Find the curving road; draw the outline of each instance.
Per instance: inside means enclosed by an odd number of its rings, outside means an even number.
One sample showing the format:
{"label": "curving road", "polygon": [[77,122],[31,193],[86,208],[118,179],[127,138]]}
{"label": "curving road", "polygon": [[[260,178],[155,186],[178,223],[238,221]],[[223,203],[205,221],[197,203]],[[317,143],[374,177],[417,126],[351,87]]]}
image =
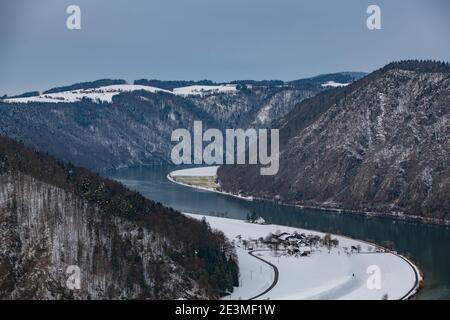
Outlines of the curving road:
{"label": "curving road", "polygon": [[253,300],[258,298],[262,296],[268,292],[273,289],[278,282],[279,276],[279,272],[277,267],[271,263],[253,254],[254,252],[263,251],[268,251],[266,250],[252,250],[247,253],[249,254],[255,258],[258,259],[267,264],[274,270],[274,279],[272,283],[266,290],[259,294],[249,299],[249,300]]}
{"label": "curving road", "polygon": [[[274,279],[271,285],[265,290],[261,293],[253,297],[249,298],[249,300],[254,300],[264,295],[274,288],[278,282],[279,276],[279,271],[277,267],[271,263],[254,254],[254,252],[269,251],[267,250],[262,249],[258,250],[254,250],[248,251],[248,254],[261,261],[269,265],[274,271]],[[415,282],[413,287],[403,296],[398,300],[405,300],[411,298],[411,294],[419,287],[420,282],[418,273],[416,269],[409,260],[405,258],[401,255],[388,252],[397,256],[404,260],[413,269],[415,276]],[[364,254],[372,254],[370,253],[361,253]]]}
{"label": "curving road", "polygon": [[419,275],[417,270],[415,266],[407,259],[401,255],[397,254],[398,258],[399,257],[408,263],[409,266],[413,269],[415,276],[415,283],[413,287],[402,297],[398,300],[405,300],[410,299],[413,295],[414,291],[418,292],[417,291],[420,285]]}

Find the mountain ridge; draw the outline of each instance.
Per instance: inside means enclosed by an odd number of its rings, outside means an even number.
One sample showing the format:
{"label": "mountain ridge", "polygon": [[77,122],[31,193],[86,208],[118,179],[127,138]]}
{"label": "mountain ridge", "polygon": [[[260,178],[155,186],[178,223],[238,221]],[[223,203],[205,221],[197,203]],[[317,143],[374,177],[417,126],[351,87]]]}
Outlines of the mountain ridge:
{"label": "mountain ridge", "polygon": [[[0,137],[0,248],[0,299],[180,299],[217,298],[237,284],[237,265],[231,245],[222,234],[211,230],[207,224],[190,219],[172,209],[163,206],[127,189],[119,183],[99,176],[84,169],[57,160],[47,155],[36,152],[4,136]],[[81,269],[81,290],[72,291],[66,285],[66,268],[74,265]]]}
{"label": "mountain ridge", "polygon": [[[159,88],[171,91],[176,88],[191,86],[195,85],[208,86],[234,84],[244,84],[264,86],[303,85],[307,83],[311,84],[314,83],[315,85],[338,79],[338,82],[353,82],[368,74],[364,72],[354,72],[346,71],[319,75],[311,77],[287,81],[277,80],[237,80],[225,82],[218,82],[210,80],[175,80],[143,79],[134,80],[132,83],[135,85],[141,85]],[[105,78],[96,80],[83,82],[60,86],[48,89],[42,92],[42,94],[60,93],[66,91],[71,91],[83,89],[89,89],[113,85],[124,85],[129,83],[123,79],[111,79]],[[16,95],[10,97],[6,96],[8,98],[30,97],[34,94],[39,94],[39,91],[35,90]],[[0,99],[5,99],[5,95],[4,97],[0,97]]]}
{"label": "mountain ridge", "polygon": [[291,204],[331,208],[364,212],[369,211],[444,223],[449,220],[450,204],[450,162],[449,157],[450,69],[447,63],[411,61],[404,61],[388,65],[345,87],[331,90],[299,103],[288,115],[277,123],[280,129],[280,172],[274,177],[263,177],[258,175],[259,169],[255,166],[223,166],[218,171],[220,183],[225,191]]}
{"label": "mountain ridge", "polygon": [[[0,132],[22,142],[29,146],[51,154],[60,159],[97,171],[102,171],[145,164],[157,164],[171,162],[170,153],[172,147],[171,136],[172,131],[179,128],[192,129],[194,120],[204,121],[204,128],[216,128],[221,130],[229,128],[270,127],[272,122],[288,113],[298,102],[330,89],[321,86],[321,81],[314,85],[308,84],[303,87],[275,86],[236,84],[234,88],[211,86],[190,87],[175,93],[151,87],[144,88],[131,85],[113,85],[113,89],[107,86],[100,90],[92,89],[93,83],[76,84],[77,88],[81,86],[88,89],[43,95],[41,101],[27,101],[31,98],[19,98],[22,103],[6,100],[0,101]],[[96,85],[103,85],[107,81],[118,80],[102,80]],[[94,99],[83,99],[86,94],[91,95]]]}

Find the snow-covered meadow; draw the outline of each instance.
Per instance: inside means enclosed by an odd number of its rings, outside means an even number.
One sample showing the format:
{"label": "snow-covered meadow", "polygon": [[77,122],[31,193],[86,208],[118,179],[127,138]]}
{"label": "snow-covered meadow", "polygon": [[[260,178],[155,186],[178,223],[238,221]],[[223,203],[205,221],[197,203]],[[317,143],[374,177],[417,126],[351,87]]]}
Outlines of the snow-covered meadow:
{"label": "snow-covered meadow", "polygon": [[4,102],[15,103],[40,102],[45,102],[56,103],[61,102],[68,103],[80,101],[85,98],[100,102],[112,102],[112,98],[120,93],[137,91],[141,90],[153,93],[158,92],[164,92],[171,93],[171,91],[149,86],[124,84],[122,85],[116,85],[104,86],[95,88],[66,91],[56,93],[42,94],[38,96],[5,99]]}
{"label": "snow-covered meadow", "polygon": [[208,167],[203,167],[193,168],[178,170],[172,172],[169,174],[173,177],[184,176],[201,177],[216,176],[219,166],[210,166]]}
{"label": "snow-covered meadow", "polygon": [[177,95],[187,96],[190,95],[202,95],[208,93],[233,93],[237,91],[236,85],[231,84],[227,84],[225,85],[196,85],[184,87],[176,88],[173,89],[173,93]]}
{"label": "snow-covered meadow", "polygon": [[[223,191],[218,190],[219,184],[213,181],[214,187],[211,186],[204,183],[199,183],[203,177],[205,181],[212,178],[216,179],[217,171],[220,166],[210,166],[208,167],[200,167],[178,170],[170,172],[167,176],[167,179],[172,182],[185,186],[202,190],[213,192],[230,196],[242,199],[249,201],[253,201],[253,197],[249,197],[238,194],[234,194]],[[190,183],[186,183],[184,180],[187,178],[200,178],[198,179],[191,179]]]}
{"label": "snow-covered meadow", "polygon": [[26,103],[31,102],[54,103],[70,103],[80,101],[83,99],[90,99],[96,102],[112,102],[112,98],[117,95],[124,92],[130,92],[143,90],[144,91],[153,93],[160,92],[183,96],[196,95],[201,95],[207,93],[232,93],[237,91],[236,85],[227,85],[191,86],[176,88],[171,91],[155,87],[143,85],[122,84],[120,85],[115,85],[103,86],[95,88],[66,91],[54,93],[42,94],[36,96],[4,99],[3,101],[9,103]]}
{"label": "snow-covered meadow", "polygon": [[[415,293],[421,280],[419,270],[410,261],[395,253],[378,251],[375,245],[341,236],[332,236],[339,241],[338,247],[333,247],[329,250],[326,246],[313,248],[312,253],[306,257],[291,256],[281,250],[277,253],[262,247],[254,248],[253,254],[272,264],[278,269],[279,275],[278,281],[272,289],[256,299],[349,299],[353,300],[362,299],[404,299]],[[274,225],[260,225],[232,219],[205,216],[212,228],[220,230],[231,240],[235,240],[240,270],[240,286],[235,288],[234,292],[223,299],[250,299],[256,297],[270,287],[274,280],[274,271],[270,265],[252,256],[237,239],[239,235],[244,239],[255,239],[279,232],[312,234],[324,237],[323,233],[297,228]],[[379,270],[380,290],[370,285],[374,279],[374,270]],[[361,252],[346,253],[344,249],[353,247],[361,247]],[[192,218],[201,219],[201,215],[186,214]]]}

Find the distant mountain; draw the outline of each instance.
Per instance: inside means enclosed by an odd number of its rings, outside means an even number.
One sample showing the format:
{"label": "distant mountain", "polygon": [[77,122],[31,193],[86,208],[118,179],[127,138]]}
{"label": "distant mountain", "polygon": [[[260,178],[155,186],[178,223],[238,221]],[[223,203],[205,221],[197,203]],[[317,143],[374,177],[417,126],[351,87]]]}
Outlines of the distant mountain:
{"label": "distant mountain", "polygon": [[232,83],[242,85],[246,85],[264,87],[284,86],[286,84],[284,81],[278,80],[238,80],[230,82]]}
{"label": "distant mountain", "polygon": [[264,87],[276,87],[289,86],[306,88],[307,86],[320,88],[321,85],[331,81],[339,83],[344,83],[348,84],[360,79],[368,73],[360,72],[341,72],[339,73],[326,74],[308,78],[295,80],[286,82],[281,80],[238,80],[227,82],[218,83],[210,80],[190,81],[164,81],[153,79],[150,80],[142,79],[134,81],[134,85],[143,85],[155,87],[168,90],[172,90],[176,88],[198,85],[203,86],[208,86],[232,84]]}
{"label": "distant mountain", "polygon": [[218,171],[220,183],[224,190],[293,204],[385,213],[436,222],[450,221],[450,68],[448,64],[429,61],[403,61],[391,64],[345,87],[327,91],[300,103],[277,125],[280,129],[280,170],[276,176],[260,176],[257,166],[223,166]]}
{"label": "distant mountain", "polygon": [[10,97],[9,98],[13,99],[20,98],[24,98],[31,97],[39,95],[39,92],[37,91],[33,91],[29,92],[26,92],[22,94]]}
{"label": "distant mountain", "polygon": [[84,89],[96,88],[97,87],[113,85],[122,85],[127,83],[125,80],[121,79],[102,79],[94,81],[79,83],[71,85],[53,88],[43,92],[43,94],[48,94],[69,91]]}
{"label": "distant mountain", "polygon": [[0,133],[21,141],[28,146],[47,152],[63,160],[94,170],[99,171],[135,165],[170,162],[170,152],[173,145],[170,138],[172,131],[178,128],[191,129],[195,120],[202,120],[206,128],[231,128],[270,127],[272,123],[292,110],[297,103],[328,89],[321,81],[329,81],[330,77],[321,77],[313,86],[309,80],[307,85],[290,85],[269,81],[243,81],[238,83],[216,84],[207,80],[196,82],[145,80],[136,81],[135,84],[123,84],[123,80],[101,80],[52,89],[38,95],[6,99],[0,102]]}
{"label": "distant mountain", "polygon": [[217,84],[210,80],[190,81],[177,80],[173,81],[165,81],[154,79],[142,79],[138,80],[135,80],[134,83],[136,85],[142,85],[155,87],[172,91],[175,88],[191,86],[196,85],[208,86],[209,85],[215,85]]}
{"label": "distant mountain", "polygon": [[166,93],[154,94],[143,91],[118,94],[111,102],[96,103],[90,100],[85,100],[69,103],[44,103],[6,104],[0,105],[0,132],[21,141],[26,145],[42,151],[48,152],[58,158],[94,170],[99,171],[128,166],[153,163],[164,163],[169,161],[171,146],[171,134],[174,129],[182,127],[191,128],[195,119],[203,119],[205,126],[211,126],[216,123],[210,116],[184,98]]}
{"label": "distant mountain", "polygon": [[100,86],[91,88],[79,89],[75,89],[67,91],[59,91],[51,93],[45,93],[39,94],[37,91],[35,95],[31,93],[4,99],[3,101],[7,103],[28,103],[26,104],[35,103],[72,103],[84,101],[86,102],[103,103],[105,102],[112,103],[114,97],[122,93],[140,91],[156,93],[157,92],[173,93],[170,91],[154,87],[138,85],[120,84],[122,85],[114,85]]}
{"label": "distant mountain", "polygon": [[367,73],[361,72],[343,72],[339,73],[326,74],[317,76],[311,78],[303,79],[296,80],[288,82],[289,85],[296,86],[321,86],[327,83],[332,82],[343,84],[349,84],[353,82],[362,78],[367,75]]}
{"label": "distant mountain", "polygon": [[[43,154],[35,152],[5,137],[0,137],[0,299],[208,299],[217,298],[238,283],[237,263],[232,246],[222,234],[211,230],[207,224],[186,217],[180,213],[145,198],[139,194],[128,190],[119,183],[103,178],[84,169],[63,163]],[[65,272],[69,266],[77,266],[80,271],[80,290],[71,291],[65,283],[70,275]]]}

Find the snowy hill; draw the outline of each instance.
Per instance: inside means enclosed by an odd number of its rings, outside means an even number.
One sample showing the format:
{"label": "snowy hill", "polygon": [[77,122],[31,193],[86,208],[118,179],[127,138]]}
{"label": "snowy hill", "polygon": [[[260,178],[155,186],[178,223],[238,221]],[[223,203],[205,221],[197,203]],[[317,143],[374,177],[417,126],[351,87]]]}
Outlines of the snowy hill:
{"label": "snowy hill", "polygon": [[32,102],[55,103],[70,103],[80,101],[84,99],[90,99],[96,102],[112,102],[112,98],[117,95],[124,92],[130,92],[143,90],[144,91],[153,93],[158,92],[164,92],[171,93],[170,91],[154,87],[139,85],[120,84],[122,85],[117,85],[103,86],[95,88],[74,90],[72,91],[65,91],[53,93],[46,93],[36,96],[24,97],[7,99],[3,100],[8,103],[25,103]]}
{"label": "snowy hill", "polygon": [[89,99],[95,102],[112,102],[113,97],[121,93],[139,91],[144,91],[153,93],[162,92],[183,96],[208,94],[227,93],[233,93],[237,92],[236,85],[198,85],[176,88],[172,91],[150,86],[142,85],[120,84],[122,85],[117,85],[103,86],[95,88],[83,89],[50,93],[45,93],[38,95],[4,99],[4,102],[11,103],[27,103],[31,102],[54,103],[68,103],[77,102],[85,99]]}
{"label": "snowy hill", "polygon": [[209,86],[201,85],[196,85],[184,87],[176,88],[173,89],[174,94],[185,96],[190,95],[199,95],[215,93],[233,93],[237,92],[236,85],[230,84],[226,84],[228,85],[207,85]]}
{"label": "snowy hill", "polygon": [[215,83],[209,80],[191,81],[139,80],[130,85],[121,79],[103,79],[52,88],[43,92],[30,92],[17,96],[0,99],[0,132],[20,141],[39,150],[47,152],[63,160],[98,171],[134,165],[164,163],[169,162],[172,145],[170,137],[171,132],[178,128],[192,128],[193,120],[202,120],[205,128],[214,128],[223,129],[230,128],[269,127],[292,110],[298,103],[328,89],[320,85],[330,80],[340,83],[351,82],[354,77],[345,73],[328,75],[286,83],[279,81],[255,81],[249,80],[226,83]]}

